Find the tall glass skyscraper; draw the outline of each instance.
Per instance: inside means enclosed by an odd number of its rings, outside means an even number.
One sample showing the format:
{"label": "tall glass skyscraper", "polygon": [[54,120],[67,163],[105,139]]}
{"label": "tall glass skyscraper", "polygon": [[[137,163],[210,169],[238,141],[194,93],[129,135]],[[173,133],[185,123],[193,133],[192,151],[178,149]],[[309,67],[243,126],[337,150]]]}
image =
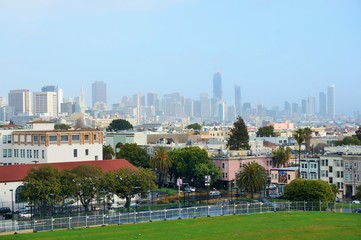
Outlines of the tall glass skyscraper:
{"label": "tall glass skyscraper", "polygon": [[218,72],[214,74],[213,81],[213,97],[217,100],[222,100],[222,81],[221,74]]}
{"label": "tall glass skyscraper", "polygon": [[335,85],[333,84],[329,86],[328,87],[327,95],[328,105],[328,117],[332,118],[333,120],[335,117]]}
{"label": "tall glass skyscraper", "polygon": [[103,81],[95,81],[92,85],[92,106],[95,107],[93,106],[97,103],[107,103],[106,85]]}

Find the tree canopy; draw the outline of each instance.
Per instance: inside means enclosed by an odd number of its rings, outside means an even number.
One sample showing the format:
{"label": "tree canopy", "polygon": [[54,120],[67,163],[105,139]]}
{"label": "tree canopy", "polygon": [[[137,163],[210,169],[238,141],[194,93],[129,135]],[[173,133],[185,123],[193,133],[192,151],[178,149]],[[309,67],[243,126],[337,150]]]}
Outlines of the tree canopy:
{"label": "tree canopy", "polygon": [[361,185],[360,185],[356,187],[356,199],[361,200]]}
{"label": "tree canopy", "polygon": [[120,198],[126,199],[125,207],[129,209],[130,203],[131,198],[135,195],[145,191],[152,190],[156,188],[155,181],[155,173],[148,169],[140,169],[136,171],[131,170],[127,168],[123,168],[115,171],[110,171],[106,173],[105,177],[107,184],[107,191],[117,195]]}
{"label": "tree canopy", "polygon": [[324,181],[320,180],[307,180],[300,178],[294,180],[285,186],[284,193],[284,197],[289,200],[294,201],[316,201],[331,202],[335,201],[335,194],[331,185]]}
{"label": "tree canopy", "polygon": [[229,137],[227,143],[227,148],[228,146],[230,150],[246,150],[250,149],[249,142],[249,136],[247,128],[242,117],[238,116],[237,120],[238,121],[234,122],[233,127],[230,131]]}
{"label": "tree canopy", "polygon": [[165,183],[166,183],[166,178],[170,168],[172,165],[172,161],[170,157],[169,156],[169,151],[167,151],[165,147],[161,146],[156,149],[155,154],[151,160],[150,159],[150,164],[153,169],[155,169],[159,176],[159,184],[162,185]]}
{"label": "tree canopy", "polygon": [[285,166],[285,165],[289,160],[291,157],[291,150],[288,146],[285,150],[283,147],[281,147],[272,151],[273,157],[275,161],[279,168],[281,166],[279,165]]}
{"label": "tree canopy", "polygon": [[68,130],[72,127],[70,125],[64,124],[55,124],[54,129],[59,130]]}
{"label": "tree canopy", "polygon": [[109,131],[119,131],[133,129],[133,125],[128,122],[127,120],[121,119],[114,119],[109,125],[107,129]]}
{"label": "tree canopy", "polygon": [[260,127],[257,132],[257,137],[275,137],[276,135],[274,131],[274,127],[271,125],[272,126],[268,126]]}
{"label": "tree canopy", "polygon": [[355,132],[357,138],[361,141],[361,126],[359,126],[359,127]]}
{"label": "tree canopy", "polygon": [[249,162],[243,165],[243,169],[236,177],[236,183],[238,187],[242,190],[244,190],[251,194],[251,198],[253,198],[254,194],[255,193],[265,188],[266,184],[267,178],[266,170],[259,164],[255,162]]}
{"label": "tree canopy", "polygon": [[348,145],[361,145],[361,141],[355,136],[347,136],[342,139],[344,140],[339,140],[335,142],[336,147],[337,146]]}
{"label": "tree canopy", "polygon": [[60,181],[60,176],[61,174],[59,170],[55,169],[50,166],[44,166],[40,167],[33,167],[29,172],[27,176],[24,180],[24,185],[21,192],[21,197],[25,200],[30,202],[44,211],[46,207],[51,205],[54,201],[58,201],[63,199],[62,189],[62,185]]}
{"label": "tree canopy", "polygon": [[65,198],[78,198],[86,212],[89,210],[89,206],[94,200],[104,196],[103,194],[115,194],[122,198],[127,198],[128,207],[130,202],[130,197],[137,193],[148,191],[156,188],[155,179],[155,173],[149,169],[142,169],[132,170],[123,168],[115,171],[110,171],[105,174],[98,167],[86,165],[79,165],[77,168],[60,171],[50,166],[41,167],[39,168],[35,167],[30,170],[25,180],[20,194],[23,199],[32,203],[45,214],[48,207],[54,204],[62,202]]}
{"label": "tree canopy", "polygon": [[201,130],[202,125],[201,127],[201,125],[197,123],[194,123],[189,125],[185,128],[190,129],[197,130]]}
{"label": "tree canopy", "polygon": [[146,150],[142,148],[141,148],[135,143],[127,143],[122,146],[117,154],[117,158],[124,158],[126,159],[135,166],[138,167],[149,168],[150,166],[150,161],[148,160],[148,156]]}
{"label": "tree canopy", "polygon": [[169,155],[172,160],[172,166],[170,172],[175,179],[179,177],[184,179],[184,182],[188,182],[190,184],[196,182],[203,182],[206,175],[211,175],[212,177],[211,181],[214,182],[218,179],[220,175],[220,171],[208,156],[207,152],[203,149],[193,146],[184,148],[174,149]]}

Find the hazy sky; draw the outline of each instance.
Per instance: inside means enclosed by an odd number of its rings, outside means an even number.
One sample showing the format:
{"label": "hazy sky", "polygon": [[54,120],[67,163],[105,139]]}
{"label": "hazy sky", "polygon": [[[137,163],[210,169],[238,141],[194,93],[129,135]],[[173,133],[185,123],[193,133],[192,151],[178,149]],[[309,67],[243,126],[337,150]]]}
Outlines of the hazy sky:
{"label": "hazy sky", "polygon": [[161,94],[178,92],[187,97],[198,99],[201,92],[212,93],[212,76],[218,70],[222,75],[225,100],[232,105],[234,101],[234,84],[240,85],[242,90],[242,102],[250,102],[267,106],[280,105],[283,109],[283,102],[287,100],[300,103],[301,99],[315,95],[318,106],[318,92],[327,90],[329,84],[336,84],[336,113],[350,113],[354,110],[361,110],[359,92],[361,85],[361,1],[341,0],[337,1],[327,0],[296,1],[236,0],[98,0],[0,0],[0,96],[6,96],[11,89],[26,88],[32,91],[39,91],[42,86],[53,84],[63,88],[65,97],[73,97],[79,95],[81,83],[85,88],[87,102],[91,104],[91,83],[95,81],[105,81],[108,88],[108,103],[120,102],[122,96],[137,93],[157,92]]}

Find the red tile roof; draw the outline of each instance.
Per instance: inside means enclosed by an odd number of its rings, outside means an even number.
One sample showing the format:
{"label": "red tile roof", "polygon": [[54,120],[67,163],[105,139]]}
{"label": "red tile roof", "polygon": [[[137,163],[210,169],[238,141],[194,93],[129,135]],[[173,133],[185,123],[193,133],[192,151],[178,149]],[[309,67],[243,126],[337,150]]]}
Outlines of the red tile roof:
{"label": "red tile roof", "polygon": [[137,168],[125,159],[117,159],[115,160],[105,160],[89,161],[67,162],[56,163],[40,164],[28,164],[20,165],[0,166],[0,182],[15,182],[22,181],[27,175],[30,170],[34,167],[39,167],[49,165],[59,170],[72,169],[80,165],[89,165],[96,166],[101,168],[103,172],[105,172],[122,168],[137,169]]}

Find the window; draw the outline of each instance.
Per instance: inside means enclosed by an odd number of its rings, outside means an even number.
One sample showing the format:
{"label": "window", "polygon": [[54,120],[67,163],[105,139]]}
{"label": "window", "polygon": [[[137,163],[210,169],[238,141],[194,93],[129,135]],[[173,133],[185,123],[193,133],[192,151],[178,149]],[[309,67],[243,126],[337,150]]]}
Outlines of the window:
{"label": "window", "polygon": [[62,135],[61,138],[61,142],[68,142],[68,135]]}
{"label": "window", "polygon": [[7,138],[7,143],[11,144],[12,140],[12,135],[8,135]]}
{"label": "window", "polygon": [[32,150],[28,149],[27,152],[27,158],[32,158]]}
{"label": "window", "polygon": [[6,144],[7,140],[7,138],[5,134],[3,137],[3,144]]}
{"label": "window", "polygon": [[85,149],[85,155],[88,156],[89,154],[89,149]]}
{"label": "window", "polygon": [[333,178],[331,177],[329,177],[329,183],[333,183]]}
{"label": "window", "polygon": [[49,141],[52,142],[57,142],[57,136],[49,136]]}
{"label": "window", "polygon": [[40,138],[40,143],[45,143],[45,135],[41,135]]}
{"label": "window", "polygon": [[46,158],[45,157],[45,150],[42,150],[42,159]]}
{"label": "window", "polygon": [[344,187],[343,182],[341,182],[341,189],[345,188]]}
{"label": "window", "polygon": [[222,163],[222,168],[225,168],[225,163]]}
{"label": "window", "polygon": [[87,141],[89,141],[89,135],[87,134],[84,135],[84,140]]}
{"label": "window", "polygon": [[74,149],[73,152],[73,157],[76,158],[78,157],[78,154],[77,149]]}
{"label": "window", "polygon": [[97,140],[97,134],[94,134],[94,141]]}
{"label": "window", "polygon": [[5,149],[3,149],[3,158],[6,158],[7,156],[7,150]]}
{"label": "window", "polygon": [[34,150],[34,158],[39,158],[39,150]]}
{"label": "window", "polygon": [[326,166],[328,166],[328,160],[327,158],[325,164],[326,162]]}
{"label": "window", "polygon": [[337,178],[340,178],[340,171],[337,171]]}
{"label": "window", "polygon": [[80,139],[79,135],[72,135],[72,141],[76,142],[80,141]]}
{"label": "window", "polygon": [[38,136],[36,135],[33,136],[33,141],[34,143],[38,143]]}
{"label": "window", "polygon": [[291,178],[289,173],[288,176],[288,180],[292,179]]}
{"label": "window", "polygon": [[332,173],[333,171],[333,167],[331,166],[329,166],[329,172]]}
{"label": "window", "polygon": [[343,171],[341,171],[341,178],[343,178]]}
{"label": "window", "polygon": [[325,165],[325,161],[326,160],[322,159],[321,164],[321,166],[324,166]]}
{"label": "window", "polygon": [[12,156],[12,149],[8,149],[7,151],[8,153],[7,154],[10,159]]}
{"label": "window", "polygon": [[21,158],[25,158],[25,149],[20,149],[20,154],[21,156],[20,155]]}

